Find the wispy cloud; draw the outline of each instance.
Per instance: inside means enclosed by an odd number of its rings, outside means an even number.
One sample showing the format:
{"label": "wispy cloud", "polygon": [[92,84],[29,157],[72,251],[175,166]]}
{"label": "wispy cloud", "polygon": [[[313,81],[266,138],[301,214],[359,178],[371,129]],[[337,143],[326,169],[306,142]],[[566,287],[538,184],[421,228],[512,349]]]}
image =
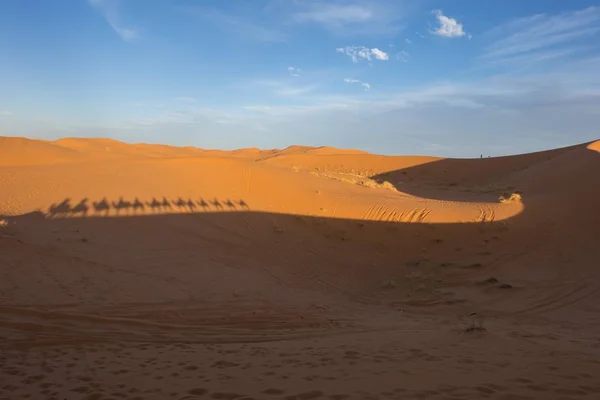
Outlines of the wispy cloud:
{"label": "wispy cloud", "polygon": [[[187,106],[184,110],[150,110],[146,115],[132,120],[123,130],[129,137],[144,138],[153,137],[157,142],[176,141],[189,145],[197,136],[198,128],[215,134],[202,136],[196,145],[222,147],[232,142],[237,147],[257,145],[270,148],[296,143],[353,147],[386,154],[403,153],[421,154],[434,143],[440,146],[432,150],[436,155],[466,157],[484,154],[501,154],[539,150],[595,139],[598,134],[600,98],[600,57],[575,62],[541,73],[526,75],[479,78],[463,83],[441,82],[415,86],[410,90],[388,86],[383,90],[357,91],[338,95],[317,92],[312,95],[282,99],[274,97],[269,100],[261,93],[256,103],[249,99],[231,99],[231,103],[221,110]],[[359,80],[349,76],[347,84],[360,85]],[[270,92],[286,87],[273,82]],[[10,126],[10,121],[1,121],[0,126]],[[516,137],[505,132],[521,132]]]}
{"label": "wispy cloud", "polygon": [[334,34],[348,36],[371,34],[389,34],[397,32],[400,28],[399,23],[399,18],[402,14],[399,3],[382,1],[368,0],[304,0],[295,2],[297,8],[292,16],[292,20],[297,23],[310,23],[320,25]]}
{"label": "wispy cloud", "polygon": [[237,122],[235,116],[230,113],[210,108],[202,107],[194,107],[184,111],[178,110],[166,110],[160,113],[143,117],[132,118],[125,121],[125,127],[146,127],[170,125],[194,125],[199,124],[203,125],[207,123],[222,124],[228,124]]}
{"label": "wispy cloud", "polygon": [[4,118],[9,117],[13,115],[14,115],[11,111],[5,110],[0,110],[0,118]]}
{"label": "wispy cloud", "polygon": [[410,39],[406,38],[405,41],[407,44],[412,44],[412,41]]}
{"label": "wispy cloud", "polygon": [[373,11],[365,6],[354,4],[338,4],[314,3],[308,6],[308,10],[299,12],[295,16],[296,20],[303,22],[315,22],[330,27],[339,28],[347,24],[359,23],[371,20],[375,16]]}
{"label": "wispy cloud", "polygon": [[600,7],[591,7],[586,9],[554,15],[540,14],[524,18],[520,18],[498,27],[488,32],[488,36],[497,39],[485,49],[482,60],[492,63],[505,63],[514,62],[519,63],[544,61],[569,56],[586,48],[580,46],[580,41],[597,35],[600,31]]}
{"label": "wispy cloud", "polygon": [[[313,97],[310,105],[281,105],[275,102],[245,109],[264,116],[262,124],[267,131],[287,131],[292,140],[304,140],[308,125],[316,132],[332,131],[327,143],[335,146],[338,139],[344,143],[380,152],[390,152],[390,145],[403,152],[421,152],[424,144],[437,143],[444,147],[438,151],[456,156],[480,155],[479,149],[503,153],[564,146],[573,142],[591,140],[598,137],[596,127],[600,122],[600,76],[595,72],[600,66],[600,58],[543,74],[483,78],[463,83],[440,83],[417,87],[409,91],[388,87],[386,91],[359,95]],[[346,83],[358,85],[360,79],[346,78]],[[505,134],[512,131],[524,132],[516,137]],[[374,138],[385,144],[373,147]],[[364,133],[367,129],[374,134],[365,139]],[[418,136],[409,132],[419,131]],[[577,139],[572,135],[577,131]]]}
{"label": "wispy cloud", "polygon": [[371,89],[371,85],[368,83],[357,79],[351,78],[346,78],[345,77],[344,82],[352,84],[359,84],[366,90],[364,91],[368,91]]}
{"label": "wispy cloud", "polygon": [[451,38],[462,37],[466,35],[466,33],[463,28],[463,25],[456,20],[456,19],[445,16],[441,10],[434,10],[433,13],[435,15],[439,25],[435,30],[431,31],[432,34],[444,37]]}
{"label": "wispy cloud", "polygon": [[184,103],[196,103],[197,101],[197,99],[192,97],[181,96],[175,98],[176,101]]}
{"label": "wispy cloud", "polygon": [[300,96],[312,92],[317,88],[313,85],[308,85],[304,86],[295,86],[297,87],[291,86],[286,87],[284,86],[280,87],[274,90],[274,94],[281,96]]}
{"label": "wispy cloud", "polygon": [[396,58],[398,61],[407,62],[408,62],[409,53],[405,51],[401,51],[396,54]]}
{"label": "wispy cloud", "polygon": [[294,77],[299,77],[302,70],[291,66],[287,68],[290,75]]}
{"label": "wispy cloud", "polygon": [[255,94],[260,93],[265,96],[288,97],[298,97],[315,91],[318,87],[317,83],[301,84],[293,83],[298,81],[291,82],[289,79],[277,80],[279,79],[268,79],[266,80],[258,80],[246,82],[242,84],[242,88]]}
{"label": "wispy cloud", "polygon": [[139,31],[134,28],[122,25],[120,16],[118,12],[118,0],[88,0],[89,4],[102,13],[107,22],[110,26],[124,41],[129,42],[134,41],[140,37]]}
{"label": "wispy cloud", "polygon": [[[348,110],[350,107],[346,101],[341,101],[337,103],[333,101],[326,101],[308,105],[245,105],[241,107],[245,110],[263,114],[269,117],[286,117],[296,115],[305,115],[311,113],[318,113]],[[275,121],[270,119],[265,122]]]}
{"label": "wispy cloud", "polygon": [[217,23],[231,32],[243,38],[249,39],[254,41],[270,43],[279,43],[286,42],[287,36],[284,32],[274,27],[267,26],[266,21],[254,21],[251,17],[233,14],[224,12],[215,8],[211,8],[198,5],[180,7],[190,15],[208,22],[209,23]]}
{"label": "wispy cloud", "polygon": [[361,59],[371,61],[374,57],[374,59],[384,61],[389,60],[389,55],[385,52],[377,48],[370,49],[364,46],[347,46],[342,48],[337,48],[336,51],[337,52],[344,54],[350,57],[353,63],[358,63]]}

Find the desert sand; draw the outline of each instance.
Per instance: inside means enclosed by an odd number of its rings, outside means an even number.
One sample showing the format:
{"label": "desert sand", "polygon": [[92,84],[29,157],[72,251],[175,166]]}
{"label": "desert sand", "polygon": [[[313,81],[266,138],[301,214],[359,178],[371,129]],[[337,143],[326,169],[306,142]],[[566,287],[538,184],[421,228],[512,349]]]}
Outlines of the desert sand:
{"label": "desert sand", "polygon": [[529,154],[490,158],[450,159],[422,156],[383,156],[352,150],[295,146],[281,150],[244,149],[230,152],[143,144],[128,144],[106,139],[65,139],[50,141],[0,137],[0,399],[427,399],[564,399],[600,399],[600,141]]}

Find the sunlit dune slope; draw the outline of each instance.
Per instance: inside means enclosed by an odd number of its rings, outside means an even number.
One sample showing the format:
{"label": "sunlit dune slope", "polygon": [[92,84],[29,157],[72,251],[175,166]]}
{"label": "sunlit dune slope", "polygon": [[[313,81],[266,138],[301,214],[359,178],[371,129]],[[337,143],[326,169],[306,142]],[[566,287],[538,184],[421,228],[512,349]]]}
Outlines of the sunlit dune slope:
{"label": "sunlit dune slope", "polygon": [[23,166],[51,164],[81,161],[85,161],[85,155],[75,150],[62,147],[51,142],[21,138],[4,137],[0,137],[0,166],[12,165],[15,166]]}
{"label": "sunlit dune slope", "polygon": [[[416,196],[396,190],[392,185],[382,186],[364,174],[353,174],[322,162],[322,157],[369,171],[406,167],[436,160],[410,157],[380,157],[367,154],[337,153],[332,149],[321,149],[313,156],[313,148],[295,146],[274,154],[278,156],[261,160],[254,158],[256,151],[247,151],[247,156],[222,152],[154,145],[131,145],[104,139],[63,139],[50,144],[42,143],[57,151],[79,156],[77,163],[72,157],[52,164],[48,161],[43,166],[24,169],[8,165],[0,171],[0,184],[4,194],[0,199],[0,212],[13,215],[39,210],[46,212],[54,205],[76,207],[90,216],[103,209],[94,205],[104,201],[114,204],[121,204],[123,211],[134,211],[129,205],[136,203],[135,212],[140,213],[158,211],[159,207],[146,206],[165,200],[180,205],[170,210],[185,212],[211,209],[204,204],[210,200],[214,211],[233,211],[241,208],[259,211],[350,219],[401,222],[477,222],[483,220],[501,220],[518,214],[522,209],[522,203],[501,204],[495,195],[476,201],[445,201]],[[4,151],[11,152],[13,159],[25,159],[18,140],[4,144]],[[299,153],[306,162],[301,169],[273,161],[279,159],[287,161]],[[321,165],[313,170],[306,165]],[[37,159],[51,159],[40,155]]]}

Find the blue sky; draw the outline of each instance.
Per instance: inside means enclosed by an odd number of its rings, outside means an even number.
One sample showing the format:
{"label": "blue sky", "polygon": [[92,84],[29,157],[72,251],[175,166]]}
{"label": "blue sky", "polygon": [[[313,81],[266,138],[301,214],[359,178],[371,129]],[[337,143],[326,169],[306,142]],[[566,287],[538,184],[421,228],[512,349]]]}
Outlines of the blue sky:
{"label": "blue sky", "polygon": [[3,0],[0,21],[0,135],[52,139],[66,136],[109,137],[129,142],[163,143],[229,149],[245,147],[280,148],[293,144],[320,145],[362,149],[383,154],[425,154],[458,157],[511,154],[563,146],[600,138],[600,1],[522,0],[489,1],[469,0],[141,0]]}

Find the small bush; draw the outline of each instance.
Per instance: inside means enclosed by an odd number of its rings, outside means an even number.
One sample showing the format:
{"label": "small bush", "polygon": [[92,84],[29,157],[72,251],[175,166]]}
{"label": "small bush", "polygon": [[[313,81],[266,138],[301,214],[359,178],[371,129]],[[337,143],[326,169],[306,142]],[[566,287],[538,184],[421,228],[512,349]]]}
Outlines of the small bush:
{"label": "small bush", "polygon": [[484,324],[480,321],[476,321],[470,323],[465,326],[464,332],[468,333],[483,332],[487,332],[487,329],[482,325]]}
{"label": "small bush", "polygon": [[494,277],[490,277],[480,282],[479,283],[483,285],[491,284],[495,284],[498,283],[498,279]]}
{"label": "small bush", "polygon": [[391,289],[396,288],[396,283],[394,279],[389,279],[391,280],[386,280],[382,282],[381,281],[380,287],[384,289]]}
{"label": "small bush", "polygon": [[275,232],[279,233],[283,233],[284,232],[283,228],[280,227],[277,222],[274,222],[273,224],[273,228]]}
{"label": "small bush", "polygon": [[461,330],[466,333],[483,333],[488,331],[484,326],[484,321],[483,316],[479,315],[476,313],[469,314],[468,321],[464,321],[464,324]]}
{"label": "small bush", "polygon": [[505,204],[517,202],[521,202],[522,200],[522,196],[520,192],[513,192],[511,193],[506,193],[500,196],[499,198],[499,202]]}

